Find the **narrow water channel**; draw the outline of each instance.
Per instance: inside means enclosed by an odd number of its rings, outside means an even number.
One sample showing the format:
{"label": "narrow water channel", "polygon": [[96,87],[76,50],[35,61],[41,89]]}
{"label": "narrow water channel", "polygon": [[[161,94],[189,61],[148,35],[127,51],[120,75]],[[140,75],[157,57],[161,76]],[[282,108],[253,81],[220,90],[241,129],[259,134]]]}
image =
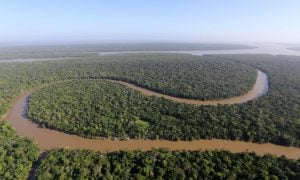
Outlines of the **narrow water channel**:
{"label": "narrow water channel", "polygon": [[182,98],[166,95],[146,89],[145,88],[139,87],[133,84],[121,81],[112,80],[108,80],[108,81],[120,84],[125,86],[136,90],[148,96],[153,96],[162,97],[166,99],[172,100],[180,103],[184,103],[198,105],[219,105],[217,104],[225,105],[245,103],[246,102],[257,98],[265,94],[268,90],[268,78],[266,74],[259,70],[257,70],[257,78],[255,84],[252,89],[245,94],[244,95],[230,98],[221,100],[209,100],[205,101],[199,100],[195,100]]}

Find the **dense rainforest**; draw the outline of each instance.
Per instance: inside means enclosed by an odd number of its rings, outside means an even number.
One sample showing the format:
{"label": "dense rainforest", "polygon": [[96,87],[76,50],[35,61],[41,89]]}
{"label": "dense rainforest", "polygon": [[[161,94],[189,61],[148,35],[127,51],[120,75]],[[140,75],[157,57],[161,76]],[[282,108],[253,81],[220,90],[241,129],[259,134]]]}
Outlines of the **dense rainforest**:
{"label": "dense rainforest", "polygon": [[[147,112],[159,113],[153,117],[144,117],[139,119],[142,124],[149,123],[149,127],[154,128],[152,132],[160,132],[153,137],[169,139],[188,139],[211,138],[238,139],[257,142],[269,142],[277,144],[286,145],[299,146],[300,142],[300,123],[299,119],[300,115],[300,58],[295,56],[248,55],[212,55],[204,58],[211,58],[245,64],[264,71],[269,77],[270,89],[266,95],[255,100],[242,104],[237,105],[211,106],[195,106],[177,103],[160,98],[146,97],[149,102],[160,104],[155,109],[151,107]],[[0,116],[4,115],[10,107],[11,101],[25,91],[43,84],[64,80],[75,79],[93,79],[106,78],[114,76],[118,73],[113,71],[109,62],[119,58],[120,54],[116,56],[111,56],[76,58],[64,61],[21,63],[1,63],[0,70]],[[28,158],[29,156],[21,153],[25,150],[19,151],[20,147],[35,147],[35,145],[24,139],[6,132],[13,132],[5,122],[1,122],[0,140],[1,147],[5,149],[0,151],[1,163],[0,172],[12,177],[23,176],[35,158]],[[23,172],[11,170],[12,171],[4,170],[5,168],[14,169],[5,162],[12,162],[16,165],[22,165]],[[127,61],[131,63],[132,56],[151,56],[149,55],[124,55],[123,61]],[[183,130],[191,133],[186,137],[187,133],[182,134]],[[28,152],[34,154],[35,150],[28,150]],[[5,154],[15,152],[10,156]],[[173,54],[169,56],[177,56]],[[137,118],[135,122],[139,122]],[[157,121],[152,122],[153,119]]]}
{"label": "dense rainforest", "polygon": [[[232,111],[227,116],[223,115],[222,124],[218,123],[218,119],[212,119],[223,114],[224,108],[217,108],[213,106],[197,108],[192,105],[185,105],[161,98],[145,96],[139,92],[115,83],[98,80],[73,80],[49,85],[31,96],[29,100],[29,110],[28,115],[30,119],[44,127],[58,129],[65,132],[80,135],[86,137],[100,137],[141,138],[180,140],[178,139],[187,140],[205,138],[239,139],[243,139],[242,134],[234,133],[240,129],[230,130],[230,124],[236,122],[238,118]],[[216,113],[214,117],[209,114],[212,112]],[[210,130],[214,128],[219,130],[215,132]],[[207,127],[207,130],[201,127]]]}
{"label": "dense rainforest", "polygon": [[9,179],[13,180],[20,179],[26,179],[34,161],[38,158],[39,151],[36,145],[26,138],[18,137],[12,129],[7,123],[0,121],[0,179]]}
{"label": "dense rainforest", "polygon": [[107,78],[130,82],[154,91],[173,96],[192,99],[207,100],[225,99],[231,97],[239,96],[248,92],[252,88],[255,83],[257,75],[256,70],[248,66],[223,59],[209,56],[201,56],[203,57],[187,55],[168,55],[164,54],[153,56],[145,55],[131,55],[129,60],[128,56],[120,55],[115,55],[113,59],[105,60],[105,68],[101,71],[107,73]]}
{"label": "dense rainforest", "polygon": [[41,180],[56,179],[64,179],[68,178],[75,179],[165,179],[270,179],[274,180],[279,179],[300,179],[300,160],[289,160],[283,157],[277,158],[270,155],[258,156],[253,153],[246,152],[242,153],[232,153],[225,151],[168,151],[164,150],[138,151],[123,151],[107,153],[104,154],[86,150],[77,150],[72,151],[59,149],[50,151],[41,162],[36,172],[36,178]]}
{"label": "dense rainforest", "polygon": [[[44,127],[53,128],[70,133],[77,134],[88,137],[94,137],[98,136],[107,137],[131,137],[135,138],[144,137],[148,137],[149,125],[148,121],[143,121],[142,116],[147,116],[146,114],[147,109],[151,109],[157,104],[149,99],[138,92],[114,83],[101,80],[75,80],[71,81],[57,83],[44,88],[30,97],[30,102],[28,116],[31,119]],[[148,116],[152,115],[157,112],[149,112]]]}

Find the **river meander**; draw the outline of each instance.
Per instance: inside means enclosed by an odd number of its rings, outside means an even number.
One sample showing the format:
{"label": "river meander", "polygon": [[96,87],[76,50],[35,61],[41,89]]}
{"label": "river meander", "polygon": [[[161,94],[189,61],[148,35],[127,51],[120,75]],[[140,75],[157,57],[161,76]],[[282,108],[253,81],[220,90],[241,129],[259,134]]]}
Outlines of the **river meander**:
{"label": "river meander", "polygon": [[[27,119],[26,114],[29,96],[37,90],[33,89],[22,94],[13,104],[12,108],[6,116],[6,120],[12,125],[20,136],[25,136],[31,139],[38,144],[39,148],[43,151],[49,150],[55,148],[86,149],[105,152],[107,151],[128,150],[149,150],[153,148],[166,148],[172,150],[193,150],[206,149],[211,150],[220,149],[227,150],[234,152],[253,151],[260,155],[267,154],[267,153],[279,156],[284,155],[289,158],[294,158],[292,159],[300,158],[300,148],[280,146],[268,143],[266,144],[262,144],[247,142],[216,139],[206,140],[180,141],[156,140],[146,140],[142,139],[130,140],[113,140],[104,138],[102,139],[90,139],[68,134],[54,130],[39,127],[38,125]],[[240,97],[232,98],[235,100],[220,100],[222,103],[227,102],[231,104],[244,102],[260,96],[267,92],[267,88],[268,83],[266,74],[258,70],[258,76],[256,84],[250,92],[251,96],[245,95],[244,99]],[[128,83],[118,81],[116,82],[137,90],[147,95],[152,95],[170,99],[164,95],[144,89]],[[202,104],[206,101],[199,101],[202,103],[195,103],[197,100],[192,100],[170,97],[173,100],[186,103],[198,104]],[[214,105],[216,101],[210,101],[206,104]]]}

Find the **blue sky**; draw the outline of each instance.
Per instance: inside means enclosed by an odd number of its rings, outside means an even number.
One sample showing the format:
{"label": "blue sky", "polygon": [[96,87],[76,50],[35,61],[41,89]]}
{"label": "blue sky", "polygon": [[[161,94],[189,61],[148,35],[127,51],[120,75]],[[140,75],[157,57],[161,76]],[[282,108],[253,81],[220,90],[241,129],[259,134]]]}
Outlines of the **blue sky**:
{"label": "blue sky", "polygon": [[26,0],[0,0],[0,42],[66,42],[109,42],[170,41],[193,42],[300,42],[300,0],[126,0]]}

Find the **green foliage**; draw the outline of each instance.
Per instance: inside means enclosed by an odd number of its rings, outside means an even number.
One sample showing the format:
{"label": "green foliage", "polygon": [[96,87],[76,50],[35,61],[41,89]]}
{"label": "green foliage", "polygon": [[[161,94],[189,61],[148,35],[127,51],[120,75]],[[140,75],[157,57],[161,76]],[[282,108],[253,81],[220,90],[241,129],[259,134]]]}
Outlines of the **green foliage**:
{"label": "green foliage", "polygon": [[149,129],[149,123],[141,119],[141,109],[137,108],[143,103],[147,103],[143,101],[143,95],[137,92],[114,83],[99,80],[74,80],[70,81],[57,83],[44,88],[38,92],[33,94],[30,98],[29,113],[28,111],[29,118],[43,126],[54,128],[70,133],[77,134],[88,137],[102,136],[107,137],[144,137],[147,133]]}
{"label": "green foliage", "polygon": [[16,136],[14,132],[6,122],[0,121],[0,179],[10,179],[14,180],[19,179],[26,179],[31,168],[33,162],[37,159],[39,152],[37,146],[27,139]]}
{"label": "green foliage", "polygon": [[154,91],[173,96],[193,99],[208,100],[223,99],[242,95],[248,92],[252,88],[255,83],[257,75],[256,70],[248,66],[219,58],[208,56],[204,56],[178,55],[168,55],[163,54],[159,55],[136,55],[126,56],[122,55],[116,56],[105,63],[105,67],[102,71],[107,73],[107,78],[130,82]]}
{"label": "green foliage", "polygon": [[278,158],[270,155],[258,156],[253,153],[246,152],[242,153],[232,153],[225,151],[172,151],[162,150],[140,151],[123,151],[107,153],[104,154],[86,150],[71,151],[61,149],[50,151],[42,161],[37,170],[36,178],[41,180],[52,179],[144,179],[277,179],[300,179],[300,160],[290,160],[283,157]]}

